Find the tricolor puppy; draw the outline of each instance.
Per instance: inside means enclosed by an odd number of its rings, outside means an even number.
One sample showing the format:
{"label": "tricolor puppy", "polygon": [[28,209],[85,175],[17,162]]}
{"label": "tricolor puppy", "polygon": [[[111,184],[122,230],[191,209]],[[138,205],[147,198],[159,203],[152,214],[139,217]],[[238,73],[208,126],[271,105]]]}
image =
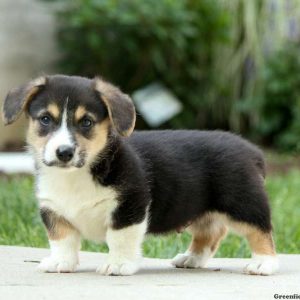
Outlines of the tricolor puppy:
{"label": "tricolor puppy", "polygon": [[200,268],[205,266],[209,258],[214,254],[229,228],[246,237],[252,250],[253,261],[245,267],[245,273],[267,275],[276,272],[278,265],[273,240],[269,205],[263,182],[265,171],[264,161],[261,151],[253,145],[233,134],[217,131],[199,131],[193,130],[133,132],[135,121],[135,108],[130,98],[112,85],[100,79],[92,80],[80,77],[56,75],[39,78],[11,91],[4,102],[3,115],[6,124],[13,123],[24,110],[29,118],[28,143],[36,162],[36,191],[42,219],[48,232],[51,254],[40,263],[39,270],[51,272],[72,272],[77,268],[81,237],[98,242],[106,241],[109,248],[108,262],[98,268],[99,273],[107,275],[131,275],[137,271],[143,239],[146,233],[161,234],[185,229],[192,234],[192,241],[188,250],[174,258],[173,263],[178,268]]}

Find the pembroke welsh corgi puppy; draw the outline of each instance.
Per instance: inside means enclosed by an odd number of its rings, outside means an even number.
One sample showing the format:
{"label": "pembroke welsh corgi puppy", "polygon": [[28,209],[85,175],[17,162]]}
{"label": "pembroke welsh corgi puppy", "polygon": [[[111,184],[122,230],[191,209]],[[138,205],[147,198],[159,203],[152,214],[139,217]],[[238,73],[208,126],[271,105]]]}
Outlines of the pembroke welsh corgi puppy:
{"label": "pembroke welsh corgi puppy", "polygon": [[219,131],[178,130],[138,131],[133,133],[136,118],[135,109],[130,97],[111,84],[99,78],[91,79],[74,76],[55,75],[41,77],[11,91],[6,97],[3,108],[3,117],[6,124],[14,122],[24,110],[29,119],[27,142],[35,160],[36,172],[36,193],[39,203],[41,216],[47,230],[52,254],[40,262],[39,269],[48,272],[74,272],[77,266],[81,237],[98,242],[106,241],[109,248],[108,261],[97,269],[103,275],[131,275],[138,270],[142,243],[146,233],[160,234],[185,230],[192,234],[192,241],[188,250],[172,259],[174,266],[181,268],[203,268],[216,251],[220,242],[229,228],[246,237],[251,247],[253,259],[245,268],[245,272],[251,274],[268,275],[277,271],[278,263],[273,242],[270,210],[264,186],[265,166],[262,153],[256,146],[233,134]]}

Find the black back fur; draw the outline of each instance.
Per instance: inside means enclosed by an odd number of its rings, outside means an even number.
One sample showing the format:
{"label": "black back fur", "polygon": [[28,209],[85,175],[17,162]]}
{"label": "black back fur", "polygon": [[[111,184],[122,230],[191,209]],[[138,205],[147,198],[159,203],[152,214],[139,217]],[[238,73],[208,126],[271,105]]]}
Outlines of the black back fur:
{"label": "black back fur", "polygon": [[162,233],[174,230],[188,224],[197,218],[208,212],[219,212],[225,214],[235,221],[242,222],[253,225],[264,231],[271,231],[270,212],[267,196],[263,187],[263,178],[265,174],[264,159],[261,151],[252,144],[237,136],[226,132],[216,131],[176,130],[136,132],[129,138],[123,139],[112,136],[106,150],[107,155],[101,155],[101,159],[91,169],[94,178],[102,184],[115,186],[120,192],[120,204],[114,214],[114,228],[121,228],[140,221],[144,218],[149,205],[149,226],[148,231],[152,233]]}

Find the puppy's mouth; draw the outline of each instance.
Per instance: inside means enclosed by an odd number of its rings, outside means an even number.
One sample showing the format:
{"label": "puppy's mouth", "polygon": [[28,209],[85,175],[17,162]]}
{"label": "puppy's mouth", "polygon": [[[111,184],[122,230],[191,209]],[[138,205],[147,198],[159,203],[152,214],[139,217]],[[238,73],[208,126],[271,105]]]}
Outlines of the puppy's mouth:
{"label": "puppy's mouth", "polygon": [[65,163],[58,161],[53,161],[49,162],[45,160],[43,160],[43,162],[46,166],[51,167],[56,167],[64,169],[77,168],[82,168],[85,164],[86,163],[82,160],[79,161],[75,163]]}

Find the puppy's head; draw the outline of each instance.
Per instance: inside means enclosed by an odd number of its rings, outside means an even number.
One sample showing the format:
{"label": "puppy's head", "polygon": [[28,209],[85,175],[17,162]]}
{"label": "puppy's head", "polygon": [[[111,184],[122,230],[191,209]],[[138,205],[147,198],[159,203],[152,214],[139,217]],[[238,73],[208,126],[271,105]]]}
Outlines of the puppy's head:
{"label": "puppy's head", "polygon": [[56,75],[39,78],[9,92],[4,102],[3,109],[3,119],[5,124],[13,123],[24,110],[29,117],[29,128],[27,138],[27,142],[34,152],[38,162],[50,166],[65,168],[79,168],[92,162],[106,145],[110,130],[115,130],[120,136],[128,136],[132,133],[135,123],[135,110],[131,99],[114,86],[100,79],[91,80],[86,78],[71,76]]}

